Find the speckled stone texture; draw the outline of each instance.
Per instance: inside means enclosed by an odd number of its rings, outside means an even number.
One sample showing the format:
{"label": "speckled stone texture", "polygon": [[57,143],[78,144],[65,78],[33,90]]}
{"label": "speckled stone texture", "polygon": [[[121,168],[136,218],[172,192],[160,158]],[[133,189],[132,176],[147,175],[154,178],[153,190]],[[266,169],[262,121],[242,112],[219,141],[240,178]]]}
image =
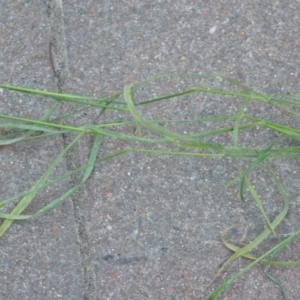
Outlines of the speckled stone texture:
{"label": "speckled stone texture", "polygon": [[[232,253],[221,244],[221,231],[239,222],[247,229],[246,243],[252,240],[265,228],[265,223],[247,191],[244,205],[238,198],[238,184],[225,190],[225,184],[238,174],[237,166],[246,166],[251,160],[239,162],[233,159],[193,158],[130,153],[97,166],[86,186],[86,217],[94,258],[89,264],[94,266],[95,280],[89,287],[95,299],[130,299],[134,300],[153,299],[204,299],[227,278],[247,264],[246,260],[239,260],[228,267],[214,283],[209,286],[218,269]],[[212,73],[231,77],[259,92],[271,95],[280,92],[298,93],[299,89],[299,65],[300,1],[252,1],[248,0],[200,1],[175,0],[157,1],[67,1],[63,2],[66,41],[70,75],[67,83],[69,92],[82,95],[104,97],[122,89],[126,85],[158,74],[179,72]],[[1,241],[2,261],[0,290],[5,299],[13,292],[13,299],[19,299],[20,292],[27,299],[85,299],[81,292],[89,284],[81,278],[80,252],[76,247],[76,228],[71,203],[67,202],[49,214],[39,219],[15,224]],[[56,90],[47,50],[48,44],[46,7],[43,1],[20,1],[13,5],[3,4],[1,11],[1,82],[43,89]],[[239,99],[198,94],[176,100],[139,107],[140,112],[148,119],[193,118],[237,113],[242,103]],[[10,171],[12,175],[8,175],[1,164],[1,187],[7,195],[24,189],[18,178],[25,178],[29,187],[54,156],[53,146],[57,152],[62,145],[58,138],[45,142],[35,142],[30,146],[19,145],[0,150],[1,159],[7,166],[15,157],[12,151],[19,152],[18,159],[26,159],[27,165]],[[248,272],[230,286],[220,299],[244,299],[251,300],[284,299],[280,289],[266,277],[265,266],[259,265]],[[299,228],[299,162],[295,160],[271,160],[271,165],[287,189],[290,202],[290,211],[286,219],[276,230],[280,239]],[[138,91],[137,101],[196,86],[230,87],[219,82],[191,79],[174,79],[156,82]],[[261,196],[268,214],[272,220],[282,209],[282,199],[264,167],[259,167],[250,178]],[[40,106],[23,104],[29,97],[12,96],[11,102],[7,100],[9,93],[2,91],[0,111],[38,117],[48,102],[38,102]],[[300,267],[285,268],[271,267],[270,271],[280,280],[292,299],[300,299]],[[299,121],[278,109],[252,101],[247,113],[299,127]],[[274,139],[274,135],[268,131],[259,132],[254,129],[241,136],[241,144],[268,146]],[[136,144],[105,137],[99,157]],[[213,128],[201,123],[179,126],[167,124],[168,128],[187,133]],[[277,259],[294,260],[299,259],[299,243],[297,239]],[[88,135],[80,144],[80,159],[85,162],[94,138]],[[253,252],[259,256],[278,242],[277,238],[272,237]],[[77,117],[76,124],[87,124],[96,113],[92,111]],[[230,144],[233,136],[227,135],[220,139],[211,138],[206,141]],[[240,241],[241,231],[233,227],[229,236],[232,241]],[[64,275],[52,269],[65,263],[69,259]],[[118,113],[109,113],[106,119],[118,120],[124,117]],[[59,228],[59,243],[52,237],[58,234],[53,227]],[[62,184],[54,194],[66,189],[66,185]],[[33,274],[38,274],[39,286]],[[64,165],[57,172],[65,172]],[[48,277],[56,281],[42,281]],[[125,128],[131,134],[134,128]],[[52,271],[62,277],[54,277]],[[27,283],[23,284],[24,275]]]}
{"label": "speckled stone texture", "polygon": [[[68,200],[55,210],[42,217],[26,221],[15,222],[0,240],[0,299],[83,299],[84,286],[75,221],[71,202]],[[39,89],[46,89],[56,91],[53,75],[49,63],[49,41],[46,9],[46,5],[41,1],[1,1],[0,18],[0,83]],[[1,200],[27,190],[40,178],[63,148],[61,136],[59,136],[40,140],[0,147],[0,188]],[[1,90],[0,97],[0,112],[26,118],[41,118],[52,101],[37,97]],[[67,191],[68,182],[64,181],[52,188],[43,190],[26,210],[24,214],[32,214],[48,203]],[[64,160],[55,171],[54,176],[63,175],[66,171]],[[9,205],[5,212],[11,211],[13,205]]]}

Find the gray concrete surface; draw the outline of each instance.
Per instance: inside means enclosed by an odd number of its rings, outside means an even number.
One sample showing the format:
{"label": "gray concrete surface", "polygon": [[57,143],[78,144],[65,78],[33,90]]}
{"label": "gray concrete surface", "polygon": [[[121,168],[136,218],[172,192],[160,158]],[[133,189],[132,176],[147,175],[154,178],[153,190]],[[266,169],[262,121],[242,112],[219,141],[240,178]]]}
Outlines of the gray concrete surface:
{"label": "gray concrete surface", "polygon": [[[221,230],[239,222],[248,228],[248,242],[261,232],[265,224],[249,195],[245,204],[239,202],[237,185],[225,191],[224,185],[237,174],[236,161],[232,159],[203,159],[148,155],[132,153],[96,167],[92,177],[80,192],[50,213],[37,219],[15,223],[0,241],[0,299],[203,299],[228,277],[248,263],[242,259],[234,263],[211,286],[207,287],[221,264],[229,257],[230,253],[220,242]],[[91,96],[103,97],[121,89],[126,84],[158,74],[176,72],[215,73],[231,77],[263,93],[299,92],[299,42],[300,1],[185,1],[79,1],[14,1],[10,3],[2,0],[0,14],[0,83]],[[30,187],[73,136],[67,135],[57,138],[0,148],[0,184],[1,198],[18,193]],[[180,101],[141,107],[141,112],[148,118],[196,117],[236,112],[240,104],[236,99],[196,96]],[[220,299],[283,299],[280,289],[266,278],[264,266],[257,266],[234,283]],[[277,230],[280,237],[299,229],[299,161],[271,161],[288,191],[290,199],[290,214]],[[16,115],[39,118],[52,101],[1,91],[0,111]],[[263,167],[251,177],[262,197],[270,216],[274,217],[282,209],[282,200]],[[286,268],[271,267],[272,272],[281,280],[291,299],[299,299],[300,267]],[[86,137],[69,155],[56,171],[59,175],[85,162],[94,137]],[[162,82],[137,94],[144,98],[200,84],[192,80],[175,80]],[[248,111],[272,120],[279,120],[298,127],[300,122],[278,110],[253,102]],[[74,177],[39,196],[26,212],[31,213],[63,192],[79,179]],[[273,137],[270,133],[253,131],[243,137],[242,143],[268,145]],[[128,143],[106,138],[99,156],[121,149]],[[282,255],[281,259],[298,259],[299,244],[296,240]],[[75,117],[70,123],[82,124],[89,122],[94,112]],[[49,57],[49,44],[51,42],[57,76],[54,80]],[[262,253],[278,241],[272,238],[259,247],[255,254]],[[239,239],[239,232],[231,231],[232,239]],[[188,132],[198,129],[194,125],[183,128]],[[62,113],[73,108],[66,105],[61,108]],[[109,117],[118,119],[120,115],[112,113]],[[228,135],[223,142],[231,141]]]}

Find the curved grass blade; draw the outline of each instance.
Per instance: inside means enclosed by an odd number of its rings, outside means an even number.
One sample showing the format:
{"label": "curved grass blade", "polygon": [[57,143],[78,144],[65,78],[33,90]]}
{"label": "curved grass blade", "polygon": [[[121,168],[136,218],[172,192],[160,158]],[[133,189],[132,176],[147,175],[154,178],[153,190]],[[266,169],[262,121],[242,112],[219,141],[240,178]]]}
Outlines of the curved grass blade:
{"label": "curved grass blade", "polygon": [[[253,249],[257,247],[260,243],[266,239],[272,231],[269,227],[265,228],[262,233],[257,236],[254,240],[247,245],[242,248],[241,248],[231,256],[230,257],[223,265],[218,271],[213,280],[214,281],[216,277],[218,277],[220,273],[224,270],[227,265],[239,257],[240,257],[249,252]],[[282,221],[286,215],[288,211],[289,207],[289,204],[286,192],[283,186],[276,176],[274,172],[271,168],[266,162],[265,165],[269,173],[275,182],[280,192],[284,202],[284,206],[282,210],[275,218],[271,223],[270,227],[274,230]]]}
{"label": "curved grass blade", "polygon": [[186,146],[188,147],[189,145],[192,147],[196,146],[199,148],[222,150],[225,148],[220,145],[214,144],[204,143],[192,138],[180,135],[162,127],[152,123],[144,119],[137,110],[133,101],[133,95],[134,91],[132,86],[124,86],[124,97],[127,104],[128,108],[134,119],[138,123],[150,130],[155,132],[169,140],[171,142],[179,146],[179,147]]}
{"label": "curved grass blade", "polygon": [[[285,267],[289,267],[293,266],[300,265],[300,260],[292,261],[277,261],[273,260],[273,257],[275,256],[272,255],[271,259],[262,259],[261,262],[265,264],[270,265]],[[228,228],[226,228],[222,233],[222,237],[221,235],[222,242],[226,247],[234,252],[236,252],[240,250],[241,248],[231,243],[225,239],[225,236],[228,231],[231,227]],[[245,253],[241,256],[247,259],[254,260],[255,260],[258,258],[249,253]]]}
{"label": "curved grass blade", "polygon": [[255,189],[251,183],[245,175],[245,181],[247,186],[255,201],[269,228],[273,233],[275,236],[276,234],[273,227],[272,226],[269,218],[266,213],[263,205],[258,194],[257,193]]}
{"label": "curved grass blade", "polygon": [[241,180],[240,187],[240,198],[243,203],[245,200],[243,195],[243,191],[245,179],[245,176],[251,172],[255,167],[261,163],[266,160],[266,158],[270,156],[271,152],[270,151],[273,146],[278,142],[278,139],[276,139],[273,143],[260,154],[258,156],[256,160],[250,164],[246,170],[238,176],[226,184],[226,188],[235,183],[236,181]]}
{"label": "curved grass blade", "polygon": [[289,244],[300,234],[300,230],[299,230],[292,235],[281,242],[270,250],[265,253],[240,271],[238,272],[229,279],[213,292],[210,296],[205,299],[208,300],[216,300],[224,293],[228,286],[230,286],[232,283],[234,281],[258,263],[260,262],[266,257],[279,249],[285,248],[288,244]]}
{"label": "curved grass blade", "polygon": [[286,290],[282,284],[277,277],[276,277],[270,273],[268,272],[266,272],[267,277],[273,282],[277,285],[278,285],[283,295],[285,300],[288,300],[289,298],[288,294]]}

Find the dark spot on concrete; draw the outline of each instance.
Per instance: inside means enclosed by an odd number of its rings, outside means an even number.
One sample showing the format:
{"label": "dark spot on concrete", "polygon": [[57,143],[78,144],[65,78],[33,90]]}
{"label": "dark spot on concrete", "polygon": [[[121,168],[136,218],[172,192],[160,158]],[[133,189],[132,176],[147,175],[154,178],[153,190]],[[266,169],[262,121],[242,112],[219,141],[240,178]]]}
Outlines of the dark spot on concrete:
{"label": "dark spot on concrete", "polygon": [[112,255],[107,255],[102,258],[106,261],[107,261],[111,260],[115,257]]}

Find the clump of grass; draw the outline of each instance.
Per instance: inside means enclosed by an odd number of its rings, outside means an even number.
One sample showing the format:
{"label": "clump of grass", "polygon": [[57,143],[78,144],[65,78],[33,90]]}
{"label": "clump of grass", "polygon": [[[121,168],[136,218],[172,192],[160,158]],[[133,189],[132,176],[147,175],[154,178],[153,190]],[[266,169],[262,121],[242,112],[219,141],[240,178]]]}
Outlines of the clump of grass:
{"label": "clump of grass", "polygon": [[[300,261],[288,262],[274,261],[275,256],[300,234],[300,230],[289,236],[257,259],[251,254],[251,250],[255,248],[272,234],[285,217],[289,209],[289,203],[286,191],[268,162],[270,158],[276,159],[299,158],[300,154],[300,146],[284,146],[284,138],[300,141],[300,130],[286,125],[245,114],[245,110],[253,100],[260,101],[266,104],[275,106],[295,116],[300,116],[291,106],[296,107],[300,105],[300,97],[296,95],[280,96],[266,96],[223,76],[191,74],[169,74],[159,76],[131,85],[125,86],[123,90],[109,97],[102,99],[42,91],[0,84],[1,88],[18,92],[47,97],[55,100],[46,113],[38,120],[23,118],[4,114],[0,114],[0,125],[1,131],[0,146],[10,144],[29,141],[69,132],[74,132],[78,134],[73,140],[57,157],[43,175],[30,190],[1,201],[0,208],[12,202],[18,202],[11,213],[0,213],[0,218],[4,219],[0,229],[0,238],[16,220],[21,220],[41,216],[53,209],[81,188],[90,176],[96,164],[99,164],[130,152],[135,152],[165,155],[190,156],[224,158],[229,157],[238,159],[249,158],[253,160],[245,170],[239,169],[239,175],[228,183],[227,187],[240,181],[240,199],[244,202],[244,187],[247,187],[265,219],[267,226],[253,241],[241,248],[225,240],[226,229],[222,237],[223,244],[234,252],[217,272],[216,277],[233,261],[239,257],[243,257],[252,261],[249,265],[234,275],[211,294],[207,299],[217,299],[233,281],[258,263],[264,263],[268,265],[292,266],[300,263]],[[158,120],[148,120],[140,112],[139,107],[180,97],[199,93],[213,95],[236,97],[243,102],[235,115],[207,117],[196,119]],[[138,102],[134,99],[138,89],[148,84],[166,78],[191,78],[221,81],[226,85],[230,84],[234,89],[222,89],[197,87]],[[283,210],[271,221],[267,215],[261,200],[255,188],[248,178],[258,165],[263,165],[276,185],[283,199]],[[83,136],[88,134],[96,136],[86,165],[49,181],[51,174],[67,153]],[[62,195],[45,206],[34,214],[30,215],[22,214],[39,192],[79,172],[83,173],[81,182]],[[239,147],[239,133],[252,128],[267,129],[276,132],[277,137],[268,147]],[[199,133],[187,134],[180,134],[161,125],[171,123],[189,123],[209,122],[217,124],[223,120],[231,121],[232,125],[223,127]],[[104,137],[113,137],[121,140],[140,142],[135,146],[131,146],[101,158],[97,158]],[[80,112],[96,108],[100,111],[94,121],[83,126],[77,126],[65,125],[65,119]],[[59,107],[62,101],[70,102],[78,105],[78,110],[57,118],[51,117]],[[116,111],[124,113],[127,117],[124,121],[99,123],[99,119],[109,111]],[[231,146],[218,143],[206,142],[205,137],[220,136],[231,131],[233,138],[233,142]],[[272,274],[266,273],[270,279],[281,287],[285,299],[287,294],[278,280]],[[125,133],[122,129],[129,125],[133,125],[136,129],[134,134]],[[158,149],[158,145],[171,145],[171,149]],[[155,138],[142,133],[146,131],[154,134]],[[10,128],[15,130],[10,134]],[[278,146],[280,141],[283,146]],[[131,121],[127,121],[130,115]]]}

